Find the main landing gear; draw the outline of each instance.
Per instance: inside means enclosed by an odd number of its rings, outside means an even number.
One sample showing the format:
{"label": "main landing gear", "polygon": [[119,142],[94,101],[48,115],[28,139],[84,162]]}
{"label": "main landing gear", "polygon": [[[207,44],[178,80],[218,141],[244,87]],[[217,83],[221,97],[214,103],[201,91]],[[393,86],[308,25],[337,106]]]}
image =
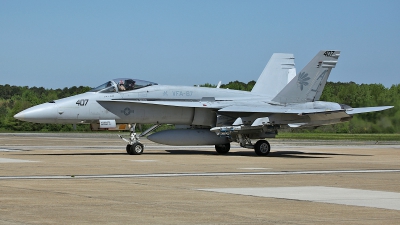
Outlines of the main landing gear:
{"label": "main landing gear", "polygon": [[265,140],[258,140],[255,145],[252,144],[250,139],[248,135],[242,134],[238,134],[237,137],[237,141],[240,145],[241,147],[246,148],[254,149],[255,153],[259,156],[267,156],[270,152],[271,147],[270,146],[269,142]]}
{"label": "main landing gear", "polygon": [[260,156],[267,156],[269,154],[270,150],[270,145],[268,141],[264,140],[259,140],[259,142],[258,140],[254,146],[255,153]]}
{"label": "main landing gear", "polygon": [[[247,142],[245,145],[241,146],[247,148],[254,148],[255,153],[259,156],[267,156],[270,152],[270,145],[268,141],[264,140],[258,140],[255,145],[252,145],[251,142]],[[215,145],[215,150],[220,154],[225,154],[229,152],[230,148],[230,143],[226,144]]]}
{"label": "main landing gear", "polygon": [[220,154],[225,154],[229,152],[230,148],[230,143],[226,143],[228,144],[223,144],[215,145],[215,150]]}

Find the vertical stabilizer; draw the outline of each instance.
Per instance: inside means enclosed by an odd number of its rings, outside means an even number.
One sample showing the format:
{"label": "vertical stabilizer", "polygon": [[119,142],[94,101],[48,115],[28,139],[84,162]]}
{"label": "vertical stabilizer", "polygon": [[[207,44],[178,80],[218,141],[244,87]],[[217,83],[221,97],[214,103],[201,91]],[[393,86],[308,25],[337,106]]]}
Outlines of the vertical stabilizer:
{"label": "vertical stabilizer", "polygon": [[259,94],[267,95],[272,97],[279,93],[287,84],[293,76],[290,74],[296,74],[294,64],[294,58],[293,54],[281,53],[274,53],[267,64],[257,81],[251,92]]}
{"label": "vertical stabilizer", "polygon": [[311,102],[315,101],[319,99],[325,86],[327,80],[331,71],[335,66],[340,55],[340,51],[320,51],[306,66],[303,70],[288,83],[276,96],[272,101],[282,103],[296,103]]}
{"label": "vertical stabilizer", "polygon": [[[287,83],[289,83],[296,75],[296,69],[295,67],[293,68],[288,70],[288,76]],[[283,90],[283,87],[282,88]]]}

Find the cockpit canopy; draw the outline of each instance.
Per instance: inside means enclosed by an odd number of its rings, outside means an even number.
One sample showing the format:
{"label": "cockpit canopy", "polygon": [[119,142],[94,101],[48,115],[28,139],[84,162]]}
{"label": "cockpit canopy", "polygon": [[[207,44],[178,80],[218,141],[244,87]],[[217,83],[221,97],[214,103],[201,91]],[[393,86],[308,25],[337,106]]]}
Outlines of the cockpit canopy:
{"label": "cockpit canopy", "polygon": [[90,90],[89,92],[99,92],[103,93],[114,92],[122,92],[126,91],[139,89],[145,87],[155,85],[157,85],[157,83],[141,80],[137,79],[123,78],[118,78],[107,82],[97,87]]}

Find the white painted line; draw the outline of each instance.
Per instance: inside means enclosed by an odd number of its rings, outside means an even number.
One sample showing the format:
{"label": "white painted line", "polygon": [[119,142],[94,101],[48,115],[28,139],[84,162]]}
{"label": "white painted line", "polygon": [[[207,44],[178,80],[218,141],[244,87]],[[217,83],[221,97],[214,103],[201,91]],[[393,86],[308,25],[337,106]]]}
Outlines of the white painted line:
{"label": "white painted line", "polygon": [[244,170],[269,170],[272,168],[239,168],[237,169]]}
{"label": "white painted line", "polygon": [[202,176],[238,176],[261,175],[286,175],[309,174],[329,174],[352,173],[387,173],[400,172],[400,170],[342,170],[340,171],[294,171],[290,172],[286,171],[280,172],[221,172],[199,173],[174,173],[136,174],[127,174],[95,175],[77,175],[53,176],[49,175],[37,176],[0,176],[0,180],[9,179],[59,179],[78,178],[82,179],[99,178],[139,178],[162,177],[179,177]]}
{"label": "white painted line", "polygon": [[400,193],[392,192],[377,191],[331,187],[315,186],[306,186],[304,187],[284,187],[262,188],[231,188],[209,189],[199,189],[199,190],[212,192],[236,194],[243,195],[261,197],[265,197],[296,200],[309,201],[323,203],[327,203],[357,206],[369,207],[396,210],[400,210]]}
{"label": "white painted line", "polygon": [[37,161],[26,160],[14,159],[4,158],[0,158],[0,163],[26,163],[35,162],[39,162]]}
{"label": "white painted line", "polygon": [[0,148],[0,152],[14,152],[21,151],[23,150],[13,149],[8,149]]}

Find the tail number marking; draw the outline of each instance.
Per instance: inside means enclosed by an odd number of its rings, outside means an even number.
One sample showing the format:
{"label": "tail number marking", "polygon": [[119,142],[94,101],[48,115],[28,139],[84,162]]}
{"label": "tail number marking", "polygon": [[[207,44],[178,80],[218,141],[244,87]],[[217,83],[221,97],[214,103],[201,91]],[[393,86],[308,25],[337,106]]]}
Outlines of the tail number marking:
{"label": "tail number marking", "polygon": [[323,55],[329,57],[331,57],[334,53],[336,51],[325,51]]}

